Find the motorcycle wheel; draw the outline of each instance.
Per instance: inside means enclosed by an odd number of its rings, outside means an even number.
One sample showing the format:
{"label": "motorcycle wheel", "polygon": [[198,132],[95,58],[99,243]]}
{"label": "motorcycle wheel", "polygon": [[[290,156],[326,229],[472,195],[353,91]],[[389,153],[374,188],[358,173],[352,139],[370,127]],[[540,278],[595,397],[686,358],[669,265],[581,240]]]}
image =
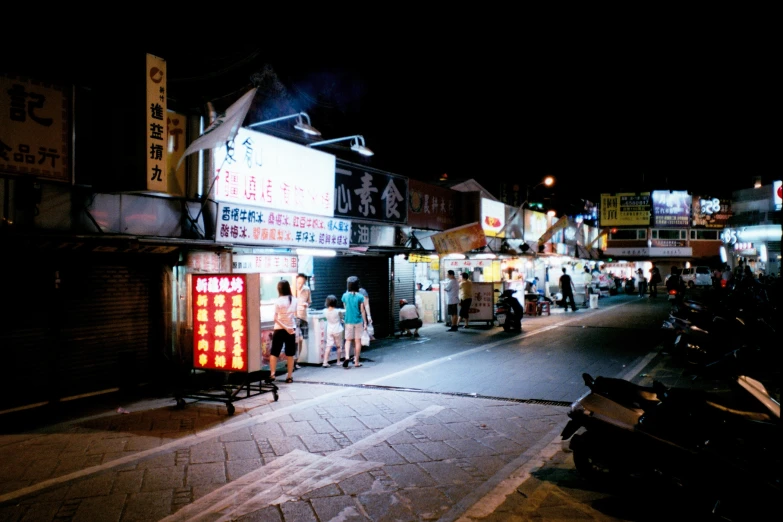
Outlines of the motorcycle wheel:
{"label": "motorcycle wheel", "polygon": [[612,461],[601,454],[598,441],[588,432],[574,435],[571,444],[575,466],[578,472],[588,480],[595,482],[608,482],[614,479],[617,472],[615,465]]}

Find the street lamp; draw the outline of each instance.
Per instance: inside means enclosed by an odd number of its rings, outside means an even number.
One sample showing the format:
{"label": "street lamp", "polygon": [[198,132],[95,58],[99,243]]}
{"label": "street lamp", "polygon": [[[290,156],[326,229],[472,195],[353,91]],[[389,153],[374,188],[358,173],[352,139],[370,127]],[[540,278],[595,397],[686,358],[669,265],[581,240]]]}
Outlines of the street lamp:
{"label": "street lamp", "polygon": [[353,151],[365,156],[371,156],[375,153],[365,146],[365,141],[363,136],[359,135],[353,135],[344,137],[319,141],[307,144],[308,147],[320,146],[343,141],[351,140],[350,149]]}
{"label": "street lamp", "polygon": [[[268,124],[289,119],[296,118],[297,122],[294,126],[294,128],[312,136],[320,136],[322,133],[310,125],[310,118],[308,114],[304,112],[300,112],[295,114],[284,116],[263,121],[251,124],[247,127],[251,128]],[[306,121],[306,124],[303,120],[303,117]]]}

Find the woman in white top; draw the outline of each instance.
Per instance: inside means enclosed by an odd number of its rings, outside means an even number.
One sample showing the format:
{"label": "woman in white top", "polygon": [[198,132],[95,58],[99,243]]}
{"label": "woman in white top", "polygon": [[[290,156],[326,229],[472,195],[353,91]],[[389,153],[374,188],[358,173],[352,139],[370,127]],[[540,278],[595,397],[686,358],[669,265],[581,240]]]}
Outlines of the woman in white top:
{"label": "woman in white top", "polygon": [[308,309],[312,302],[310,288],[306,285],[307,277],[304,273],[298,273],[296,279],[296,287],[294,292],[294,296],[297,300],[297,311],[296,315],[299,320],[300,335],[297,341],[297,355],[293,358],[295,359],[294,366],[295,369],[300,369],[297,361],[302,352],[302,346],[304,342],[308,337],[309,333],[308,316]]}
{"label": "woman in white top", "polygon": [[274,381],[277,364],[283,346],[285,350],[287,368],[287,376],[286,383],[293,383],[294,357],[297,349],[296,340],[296,321],[297,299],[292,296],[290,285],[288,281],[282,279],[277,286],[279,296],[275,303],[273,340],[270,355],[270,377],[266,380],[268,384]]}
{"label": "woman in white top", "polygon": [[345,329],[342,325],[342,314],[341,310],[337,308],[338,302],[335,295],[330,295],[326,297],[324,315],[327,320],[326,340],[322,366],[326,368],[330,366],[328,362],[332,346],[336,347],[337,363],[341,362],[342,333]]}

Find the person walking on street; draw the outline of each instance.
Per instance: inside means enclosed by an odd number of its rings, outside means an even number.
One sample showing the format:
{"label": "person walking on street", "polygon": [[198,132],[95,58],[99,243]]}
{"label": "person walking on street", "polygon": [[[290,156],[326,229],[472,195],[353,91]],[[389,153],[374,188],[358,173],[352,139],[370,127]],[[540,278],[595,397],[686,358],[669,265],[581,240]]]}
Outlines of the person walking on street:
{"label": "person walking on street", "polygon": [[[370,299],[369,295],[367,291],[363,286],[360,280],[358,281],[359,289],[359,293],[364,296],[364,305],[367,319],[367,323],[368,329],[373,322],[371,311],[370,303]],[[375,340],[374,333],[374,326],[373,329],[369,330],[370,336],[370,341]]]}
{"label": "person walking on street", "polygon": [[447,270],[447,280],[444,286],[444,289],[446,293],[447,313],[449,320],[449,331],[458,331],[457,307],[459,302],[459,287],[455,277],[455,272],[452,270]]}
{"label": "person walking on street", "polygon": [[650,273],[649,287],[650,291],[650,298],[654,298],[657,297],[657,286],[662,280],[658,267],[652,262],[652,266],[649,271]]}
{"label": "person walking on street", "polygon": [[577,312],[574,296],[575,287],[572,278],[566,272],[566,267],[562,267],[563,274],[559,280],[560,292],[562,293],[565,310],[568,311],[569,302],[574,312]]}
{"label": "person walking on street", "polygon": [[307,277],[304,273],[298,273],[296,279],[296,285],[294,295],[297,300],[297,307],[296,316],[299,321],[300,333],[297,340],[297,353],[294,359],[294,370],[302,369],[298,364],[298,359],[302,352],[302,346],[309,335],[308,328],[308,317],[307,313],[312,302],[310,288],[306,285]]}
{"label": "person walking on street", "polygon": [[459,312],[458,325],[464,318],[464,328],[468,328],[470,307],[472,303],[473,291],[472,283],[469,278],[469,274],[466,272],[461,272],[461,280],[459,283]]}
{"label": "person walking on street", "polygon": [[592,275],[590,271],[589,266],[586,265],[584,268],[584,290],[585,294],[584,307],[587,308],[589,307],[589,299],[592,292]]}
{"label": "person walking on street", "polygon": [[354,347],[354,367],[361,367],[360,359],[361,343],[361,336],[368,323],[364,302],[364,297],[359,291],[359,282],[357,276],[350,276],[347,280],[347,291],[343,294],[341,299],[345,313],[344,317],[345,327],[345,347],[344,351],[345,359],[343,363],[343,368],[348,368],[350,360],[350,346],[353,341]]}

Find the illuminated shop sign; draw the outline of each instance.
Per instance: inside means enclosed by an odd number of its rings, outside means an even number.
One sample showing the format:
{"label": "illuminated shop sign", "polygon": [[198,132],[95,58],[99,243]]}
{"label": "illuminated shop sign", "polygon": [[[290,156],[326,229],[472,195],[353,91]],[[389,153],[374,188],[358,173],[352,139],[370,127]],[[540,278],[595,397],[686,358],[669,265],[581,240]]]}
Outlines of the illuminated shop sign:
{"label": "illuminated shop sign", "polygon": [[693,197],[693,218],[692,227],[715,228],[724,228],[732,215],[730,200],[711,197]]}
{"label": "illuminated shop sign", "polygon": [[690,224],[690,218],[692,202],[692,196],[685,191],[678,191],[658,190],[652,192],[652,198],[654,226],[659,227],[688,227]]}
{"label": "illuminated shop sign", "polygon": [[310,215],[294,212],[224,203],[218,203],[218,222],[215,242],[223,243],[243,243],[261,245],[275,245],[301,247],[324,247],[332,249],[347,249],[350,245],[351,223],[346,220]]}
{"label": "illuminated shop sign", "polygon": [[289,273],[298,272],[298,260],[297,256],[285,255],[263,255],[241,254],[234,254],[232,260],[232,271],[236,273]]}
{"label": "illuminated shop sign", "polygon": [[278,210],[295,211],[306,208],[309,214],[332,217],[334,213],[335,156],[246,128],[240,128],[234,140],[221,147],[215,148],[215,192],[217,201],[254,205]]}
{"label": "illuminated shop sign", "polygon": [[334,206],[334,215],[350,219],[365,221],[380,221],[398,224],[403,224],[407,222],[408,212],[408,179],[398,175],[365,169],[354,170],[341,163],[341,167],[336,167],[333,178],[334,184],[333,188],[335,201]]}
{"label": "illuminated shop sign", "polygon": [[195,368],[247,372],[248,368],[247,343],[247,291],[246,276],[241,274],[192,275],[193,323],[194,330],[193,363]]}

